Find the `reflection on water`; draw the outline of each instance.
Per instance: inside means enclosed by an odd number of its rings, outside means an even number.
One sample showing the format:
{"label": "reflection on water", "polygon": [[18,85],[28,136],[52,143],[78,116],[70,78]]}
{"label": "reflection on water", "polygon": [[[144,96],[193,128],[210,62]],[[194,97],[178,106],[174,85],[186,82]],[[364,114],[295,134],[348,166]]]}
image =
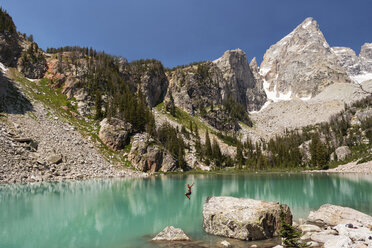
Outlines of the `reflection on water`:
{"label": "reflection on water", "polygon": [[[284,203],[288,204],[296,218],[307,216],[310,210],[318,209],[320,205],[327,203],[351,207],[372,215],[372,199],[370,191],[372,184],[372,176],[352,175],[271,174],[250,174],[248,175],[215,175],[159,176],[146,179],[124,180],[97,180],[78,182],[68,182],[6,185],[0,186],[0,247],[128,247],[150,245],[147,241],[150,237],[144,235],[153,235],[161,231],[167,224],[183,228],[194,239],[202,239],[215,245],[215,238],[204,234],[202,227],[202,205],[209,195],[244,197]],[[195,182],[190,201],[184,195],[186,189],[185,184]]]}

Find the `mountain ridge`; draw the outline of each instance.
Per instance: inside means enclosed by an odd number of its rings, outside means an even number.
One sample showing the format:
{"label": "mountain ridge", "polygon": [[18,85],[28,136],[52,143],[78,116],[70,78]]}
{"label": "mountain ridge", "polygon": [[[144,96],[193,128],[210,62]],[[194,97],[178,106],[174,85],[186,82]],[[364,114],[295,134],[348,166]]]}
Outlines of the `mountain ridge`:
{"label": "mountain ridge", "polygon": [[[109,161],[118,161],[122,164],[131,163],[134,168],[152,173],[159,170],[181,171],[193,169],[206,170],[231,167],[255,169],[272,168],[288,163],[294,166],[310,166],[309,160],[303,160],[305,152],[297,149],[304,142],[308,142],[312,135],[301,129],[308,126],[324,138],[335,139],[334,130],[325,134],[317,125],[328,122],[331,117],[340,114],[344,116],[333,125],[340,125],[345,118],[349,129],[354,112],[348,108],[348,115],[344,114],[345,108],[369,96],[372,89],[372,80],[356,84],[349,77],[355,66],[362,68],[354,73],[369,72],[370,68],[371,50],[368,42],[363,47],[360,58],[344,59],[347,63],[340,62],[341,55],[328,45],[314,18],[307,18],[289,34],[268,49],[259,68],[254,57],[250,64],[245,53],[241,49],[229,50],[216,60],[195,63],[166,70],[159,60],[141,60],[129,62],[125,59],[113,56],[87,48],[73,47],[50,49],[46,53],[39,49],[36,43],[19,34],[0,33],[0,43],[20,50],[12,62],[0,48],[1,76],[2,80],[16,81],[20,92],[27,88],[27,96],[33,101],[41,101],[61,115],[55,117],[78,123],[84,123],[84,134],[95,142],[92,146],[100,149]],[[331,152],[340,145],[344,145],[351,140],[348,133],[343,133],[343,138],[327,145],[327,164]],[[286,152],[296,154],[291,162],[272,146],[280,146],[291,144]],[[11,104],[1,100],[1,108],[7,112]],[[121,144],[112,151],[110,144]],[[369,137],[366,131],[362,131],[361,137]],[[350,141],[349,146],[362,145]],[[17,118],[8,111],[9,118]],[[301,137],[295,141],[290,139],[297,136]],[[367,103],[363,108],[369,108]]]}

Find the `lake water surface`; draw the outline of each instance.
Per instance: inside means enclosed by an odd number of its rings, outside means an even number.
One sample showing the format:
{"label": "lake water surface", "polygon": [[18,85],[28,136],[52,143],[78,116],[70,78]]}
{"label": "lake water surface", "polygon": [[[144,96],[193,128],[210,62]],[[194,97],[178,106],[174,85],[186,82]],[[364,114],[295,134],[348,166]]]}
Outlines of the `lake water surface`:
{"label": "lake water surface", "polygon": [[[0,186],[0,248],[33,247],[79,247],[83,248],[102,247],[110,248],[156,246],[156,244],[147,241],[166,226],[171,225],[182,228],[194,240],[201,240],[214,246],[218,239],[205,234],[202,227],[202,206],[208,196],[226,196],[243,197],[285,203],[290,206],[295,219],[307,217],[310,210],[316,210],[323,204],[328,203],[351,207],[372,216],[372,177],[359,175],[283,174],[213,175],[188,175],[158,176],[145,179],[117,180],[93,180],[89,181],[4,185]],[[190,201],[185,196],[186,189],[185,184],[195,182]]]}

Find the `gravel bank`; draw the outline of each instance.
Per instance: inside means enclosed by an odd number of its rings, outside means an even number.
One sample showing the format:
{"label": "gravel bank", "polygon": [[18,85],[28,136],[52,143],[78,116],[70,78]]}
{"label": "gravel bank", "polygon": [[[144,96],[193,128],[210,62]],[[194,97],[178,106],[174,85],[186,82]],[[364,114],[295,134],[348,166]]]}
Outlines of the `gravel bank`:
{"label": "gravel bank", "polygon": [[336,168],[331,169],[327,170],[318,170],[306,171],[304,172],[311,173],[315,172],[324,173],[355,173],[368,174],[372,174],[372,161],[368,161],[370,162],[360,163],[362,164],[357,164],[357,162],[352,162],[342,165],[341,165]]}

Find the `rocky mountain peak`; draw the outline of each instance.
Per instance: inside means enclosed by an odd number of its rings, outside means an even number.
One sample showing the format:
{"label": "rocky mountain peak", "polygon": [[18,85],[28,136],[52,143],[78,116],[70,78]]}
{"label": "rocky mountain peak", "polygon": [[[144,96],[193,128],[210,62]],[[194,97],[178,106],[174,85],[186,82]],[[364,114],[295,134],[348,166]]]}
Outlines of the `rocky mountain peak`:
{"label": "rocky mountain peak", "polygon": [[339,62],[344,69],[353,81],[357,83],[361,83],[368,80],[372,79],[372,43],[366,43],[362,47],[358,57],[355,52],[351,49],[346,47],[332,47],[333,52],[337,55]]}
{"label": "rocky mountain peak", "polygon": [[249,88],[254,88],[256,84],[255,79],[249,66],[248,61],[244,52],[240,49],[233,50],[229,50],[224,53],[222,57],[212,62],[222,71],[223,78],[227,81],[222,93],[224,100],[230,94],[235,100],[241,104],[246,107],[247,106],[246,91]]}
{"label": "rocky mountain peak", "polygon": [[359,56],[360,59],[362,63],[362,67],[365,72],[368,73],[372,73],[372,43],[365,43],[361,48],[361,50]]}
{"label": "rocky mountain peak", "polygon": [[316,20],[315,20],[311,17],[309,17],[305,19],[297,28],[301,28],[307,30],[311,32],[311,31],[315,32],[313,31],[320,31],[319,26]]}
{"label": "rocky mountain peak", "polygon": [[253,73],[254,72],[256,71],[257,73],[259,70],[258,65],[256,59],[256,57],[254,57],[251,61],[249,65]]}
{"label": "rocky mountain peak", "polygon": [[361,48],[360,54],[359,56],[363,58],[372,60],[372,43],[365,43]]}
{"label": "rocky mountain peak", "polygon": [[361,69],[359,63],[359,59],[354,50],[351,49],[346,47],[332,47],[333,52],[336,54],[340,63],[345,69],[349,76],[350,75],[354,75],[359,74]]}
{"label": "rocky mountain peak", "polygon": [[260,67],[260,73],[264,78],[264,88],[269,99],[274,101],[283,100],[287,100],[295,98],[308,99],[314,96],[320,92],[327,86],[334,83],[347,83],[351,82],[348,76],[339,63],[337,57],[328,44],[319,28],[318,23],[311,17],[306,19],[289,34],[268,49],[265,54]]}

